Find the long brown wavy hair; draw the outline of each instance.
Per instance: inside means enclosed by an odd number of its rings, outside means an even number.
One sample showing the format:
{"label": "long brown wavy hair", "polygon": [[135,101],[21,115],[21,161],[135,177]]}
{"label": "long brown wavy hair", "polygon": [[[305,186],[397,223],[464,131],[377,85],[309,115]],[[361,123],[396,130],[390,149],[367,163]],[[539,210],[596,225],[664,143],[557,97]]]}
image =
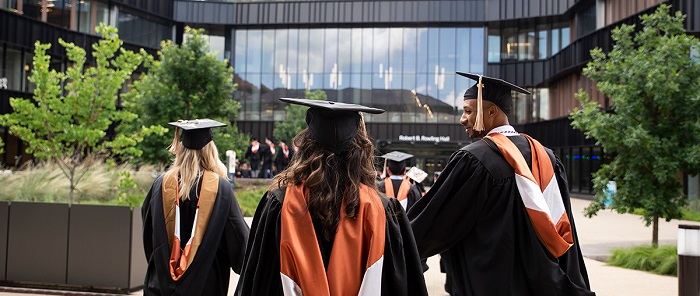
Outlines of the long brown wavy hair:
{"label": "long brown wavy hair", "polygon": [[320,224],[325,238],[329,240],[335,232],[340,220],[340,210],[343,199],[346,204],[344,213],[347,217],[355,218],[358,210],[360,185],[363,184],[376,190],[374,163],[374,149],[373,142],[367,133],[363,120],[359,124],[357,133],[351,142],[349,148],[340,154],[336,154],[324,148],[312,138],[309,128],[302,130],[292,141],[300,149],[294,155],[288,168],[275,176],[272,185],[276,184],[278,188],[295,185],[304,185],[309,191],[307,202],[307,207],[313,220]]}

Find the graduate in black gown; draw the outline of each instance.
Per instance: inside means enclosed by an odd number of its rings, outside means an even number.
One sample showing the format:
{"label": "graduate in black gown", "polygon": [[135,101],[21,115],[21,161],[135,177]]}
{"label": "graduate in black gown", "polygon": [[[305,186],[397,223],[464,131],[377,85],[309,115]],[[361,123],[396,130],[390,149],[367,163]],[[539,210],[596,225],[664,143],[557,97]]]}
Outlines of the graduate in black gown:
{"label": "graduate in black gown", "polygon": [[[142,205],[143,227],[143,242],[148,265],[144,286],[144,295],[227,295],[231,269],[240,274],[249,228],[243,219],[242,214],[226,175],[226,168],[219,158],[216,146],[212,140],[211,128],[226,125],[209,119],[194,120],[169,123],[176,126],[176,134],[171,149],[175,156],[175,161],[169,170],[155,180]],[[178,139],[179,129],[182,129],[182,140]]]}
{"label": "graduate in black gown", "polygon": [[380,156],[386,160],[385,165],[385,170],[388,176],[378,183],[378,190],[390,197],[397,198],[406,211],[422,196],[420,189],[415,185],[411,181],[405,174],[406,168],[406,160],[410,159],[413,155],[397,151],[393,151]]}
{"label": "graduate in black gown", "polygon": [[509,125],[507,115],[510,111],[512,102],[511,89],[525,94],[529,91],[499,79],[457,72],[478,82],[465,93],[461,123],[474,142],[454,153],[431,189],[408,212],[421,257],[425,258],[440,253],[444,256],[447,271],[452,277],[452,295],[534,295],[538,296],[559,295],[592,295],[577,235],[570,204],[565,170],[558,158],[534,139],[517,132]]}
{"label": "graduate in black gown", "polygon": [[289,167],[274,178],[273,189],[266,193],[256,210],[246,252],[244,265],[235,295],[427,295],[419,258],[408,219],[398,200],[386,197],[376,191],[374,166],[374,146],[365,129],[360,112],[383,113],[383,110],[358,105],[324,101],[282,98],[282,101],[311,107],[306,114],[307,127],[292,140],[298,149]]}

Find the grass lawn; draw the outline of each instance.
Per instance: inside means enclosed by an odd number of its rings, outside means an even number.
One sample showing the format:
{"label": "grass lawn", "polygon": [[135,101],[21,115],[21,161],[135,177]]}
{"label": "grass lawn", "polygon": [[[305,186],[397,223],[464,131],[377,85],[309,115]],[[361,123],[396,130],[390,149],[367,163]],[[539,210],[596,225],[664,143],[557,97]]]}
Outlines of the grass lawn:
{"label": "grass lawn", "polygon": [[264,194],[268,189],[268,184],[262,184],[260,185],[247,185],[237,186],[234,191],[236,199],[237,199],[242,211],[244,216],[248,217],[252,217],[254,214],[259,202]]}

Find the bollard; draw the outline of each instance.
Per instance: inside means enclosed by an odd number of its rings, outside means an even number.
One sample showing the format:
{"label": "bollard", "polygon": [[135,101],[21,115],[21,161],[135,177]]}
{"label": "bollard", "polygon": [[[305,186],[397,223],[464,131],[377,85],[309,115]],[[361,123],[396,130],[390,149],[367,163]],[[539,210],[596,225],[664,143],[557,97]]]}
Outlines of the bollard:
{"label": "bollard", "polygon": [[678,261],[678,278],[679,296],[696,296],[700,295],[700,226],[696,225],[679,225],[677,245]]}

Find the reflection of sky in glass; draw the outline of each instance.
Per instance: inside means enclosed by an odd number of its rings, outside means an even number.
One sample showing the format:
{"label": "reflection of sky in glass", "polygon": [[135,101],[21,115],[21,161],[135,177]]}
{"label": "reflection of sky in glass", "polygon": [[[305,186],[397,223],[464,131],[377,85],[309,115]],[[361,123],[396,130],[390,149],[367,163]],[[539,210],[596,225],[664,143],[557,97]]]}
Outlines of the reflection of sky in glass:
{"label": "reflection of sky in glass", "polygon": [[[331,99],[383,107],[392,103],[397,110],[387,110],[390,114],[372,117],[368,120],[414,122],[457,122],[459,115],[458,109],[461,105],[461,95],[473,82],[454,74],[455,70],[483,74],[485,63],[484,43],[485,39],[485,28],[357,28],[234,30],[234,68],[239,85],[247,84],[238,91],[248,93],[235,96],[242,99],[244,105],[253,104],[249,107],[244,106],[243,120],[272,117],[265,106],[281,95],[303,96],[305,90],[324,89]],[[247,114],[248,111],[262,114]],[[281,118],[276,113],[273,118]],[[257,99],[263,102],[252,102]]]}

